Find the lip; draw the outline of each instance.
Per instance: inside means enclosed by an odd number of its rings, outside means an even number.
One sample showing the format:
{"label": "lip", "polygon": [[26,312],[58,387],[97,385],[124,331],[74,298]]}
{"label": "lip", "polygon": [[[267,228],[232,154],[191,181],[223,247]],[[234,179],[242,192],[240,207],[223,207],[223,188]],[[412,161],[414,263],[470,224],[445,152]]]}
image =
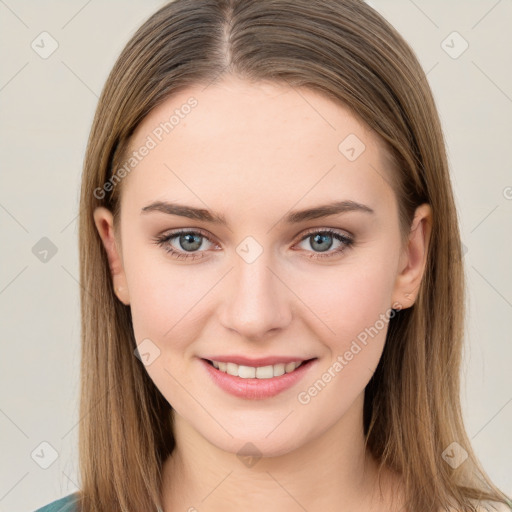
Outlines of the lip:
{"label": "lip", "polygon": [[299,362],[305,361],[312,358],[308,358],[289,356],[271,356],[260,358],[254,358],[254,359],[239,355],[220,355],[218,356],[209,356],[203,358],[212,361],[223,362],[227,363],[231,362],[239,365],[259,367],[278,364],[282,363]]}
{"label": "lip", "polygon": [[[307,360],[291,373],[286,373],[280,376],[267,379],[250,378],[246,379],[236,376],[232,376],[217,369],[205,359],[200,359],[201,363],[214,383],[223,390],[237,397],[252,400],[259,400],[273,397],[297,384],[315,364],[317,360],[316,358]],[[293,359],[287,358],[287,362],[297,361],[302,359]],[[257,366],[265,366],[258,362],[266,359],[258,360]],[[251,361],[250,359],[244,358],[237,359],[240,360]],[[237,362],[230,358],[230,362]],[[254,363],[248,365],[254,367]],[[218,361],[220,359],[212,359]]]}

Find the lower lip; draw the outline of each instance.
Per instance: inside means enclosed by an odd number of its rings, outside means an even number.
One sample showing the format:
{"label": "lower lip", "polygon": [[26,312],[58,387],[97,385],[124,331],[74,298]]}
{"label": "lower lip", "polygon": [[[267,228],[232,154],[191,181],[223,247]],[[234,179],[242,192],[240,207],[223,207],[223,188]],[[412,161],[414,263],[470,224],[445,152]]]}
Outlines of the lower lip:
{"label": "lower lip", "polygon": [[316,359],[310,360],[304,363],[291,373],[286,373],[280,376],[267,379],[250,378],[246,379],[236,376],[230,375],[217,369],[205,360],[201,358],[201,362],[215,383],[223,390],[237,397],[248,399],[263,399],[273,397],[297,384],[315,363]]}

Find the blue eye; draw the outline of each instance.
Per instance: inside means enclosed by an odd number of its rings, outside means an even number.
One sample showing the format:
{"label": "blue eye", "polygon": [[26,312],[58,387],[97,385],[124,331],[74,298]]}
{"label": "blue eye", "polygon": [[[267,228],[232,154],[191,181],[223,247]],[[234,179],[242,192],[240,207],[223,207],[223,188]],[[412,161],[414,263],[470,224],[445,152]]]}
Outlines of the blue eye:
{"label": "blue eye", "polygon": [[[320,251],[320,254],[316,252],[307,256],[308,258],[319,259],[333,257],[338,255],[344,251],[352,245],[354,241],[352,238],[331,229],[320,230],[315,230],[310,232],[300,240],[301,242],[308,241],[311,247],[316,251]],[[335,241],[339,241],[341,245],[333,251],[329,251]],[[326,254],[321,254],[323,251]]]}
{"label": "blue eye", "polygon": [[[191,259],[193,260],[205,257],[205,250],[199,251],[205,240],[210,244],[215,245],[210,239],[208,235],[200,230],[178,230],[155,238],[153,242],[162,247],[175,258],[183,260]],[[312,230],[300,239],[299,243],[309,240],[310,245],[313,249],[313,252],[309,251],[308,258],[317,259],[332,257],[339,255],[353,244],[354,240],[350,237],[337,231],[330,229],[326,229],[320,230],[316,229]],[[342,244],[334,250],[330,250],[335,241]],[[171,242],[177,240],[179,247],[174,246]]]}
{"label": "blue eye", "polygon": [[[157,245],[161,246],[176,259],[199,259],[204,257],[204,251],[200,252],[192,252],[188,253],[185,251],[197,251],[202,245],[203,240],[207,240],[212,243],[207,236],[203,232],[196,230],[180,230],[158,237],[154,240]],[[181,249],[178,250],[170,243],[176,238]]]}

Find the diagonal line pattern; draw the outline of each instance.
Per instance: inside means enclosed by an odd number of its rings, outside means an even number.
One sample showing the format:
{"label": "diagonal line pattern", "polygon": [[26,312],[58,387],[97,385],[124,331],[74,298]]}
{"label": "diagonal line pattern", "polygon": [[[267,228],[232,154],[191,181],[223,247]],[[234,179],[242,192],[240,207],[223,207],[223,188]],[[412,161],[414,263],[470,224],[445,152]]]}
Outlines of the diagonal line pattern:
{"label": "diagonal line pattern", "polygon": [[1,408],[0,411],[15,427],[28,439],[29,439],[29,436],[13,421]]}
{"label": "diagonal line pattern", "polygon": [[477,229],[494,211],[500,206],[498,205],[482,219],[470,232],[471,233]]}
{"label": "diagonal line pattern", "polygon": [[202,502],[203,502],[219,487],[233,472],[234,471],[230,471],[219,483],[217,486],[215,486],[213,490],[204,497],[201,501]]}
{"label": "diagonal line pattern", "polygon": [[30,63],[27,61],[9,80],[0,88],[0,92],[24,69]]}
{"label": "diagonal line pattern", "polygon": [[266,438],[270,436],[283,422],[295,411],[294,409],[288,413],[276,426],[276,427],[269,432],[265,437]]}
{"label": "diagonal line pattern", "polygon": [[0,502],[18,485],[29,473],[28,471],[24,476],[19,479],[6,493],[0,498]]}
{"label": "diagonal line pattern", "polygon": [[219,76],[223,76],[221,75],[228,69],[230,65],[228,64],[203,88],[201,92],[203,92],[213,83],[214,83]]}
{"label": "diagonal line pattern", "polygon": [[74,221],[78,218],[79,214],[78,214],[69,222],[68,222],[60,232],[61,233],[63,233]]}
{"label": "diagonal line pattern", "polygon": [[498,0],[480,19],[470,28],[473,29],[496,7],[501,1],[502,0]]}
{"label": "diagonal line pattern", "polygon": [[472,60],[472,64],[492,83],[510,102],[512,102],[512,98],[509,97],[498,85],[492,78],[488,75]]}
{"label": "diagonal line pattern", "polygon": [[115,383],[114,383],[112,387],[110,387],[104,395],[99,399],[97,401],[90,409],[90,410],[83,415],[65,434],[61,437],[61,441],[62,440],[66,437],[82,422],[84,418],[88,416],[93,409],[103,400],[107,397],[110,392],[119,384]]}
{"label": "diagonal line pattern", "polygon": [[68,481],[74,485],[76,489],[79,489],[79,485],[73,480],[72,480],[70,476],[68,475],[63,471],[62,470],[62,474],[66,477]]}
{"label": "diagonal line pattern", "polygon": [[26,233],[30,233],[29,232],[21,222],[6,208],[1,204],[0,203],[0,207],[17,223]]}
{"label": "diagonal line pattern", "polygon": [[16,12],[10,7],[6,4],[4,0],[0,0],[0,3],[4,5],[26,28],[30,28]]}
{"label": "diagonal line pattern", "polygon": [[331,329],[310,307],[306,304],[302,300],[281,278],[269,267],[267,266],[270,272],[280,280],[282,284],[284,284],[301,302],[313,315],[325,325],[327,329],[328,329],[332,332],[330,333],[336,334],[336,332]]}
{"label": "diagonal line pattern", "polygon": [[1,294],[17,279],[28,267],[28,265],[27,265],[5,286],[4,287],[1,291],[0,289],[0,294]]}
{"label": "diagonal line pattern", "polygon": [[270,228],[267,232],[267,234],[283,219],[286,214],[290,212],[292,208],[296,206],[299,202],[303,200],[305,196],[311,192],[318,184],[321,181],[327,176],[336,165],[335,164],[331,166],[331,167],[318,181],[311,186],[309,190],[286,211]]}
{"label": "diagonal line pattern", "polygon": [[92,0],[88,0],[70,19],[60,28],[63,29],[64,29],[75,17],[79,15],[82,11]]}
{"label": "diagonal line pattern", "polygon": [[209,293],[210,293],[213,288],[230,272],[234,268],[232,266],[207,292],[206,291],[203,295],[194,305],[190,307],[174,325],[164,334],[164,336],[168,336],[167,335],[178,323],[182,321],[185,316],[195,307],[196,307],[199,302]]}
{"label": "diagonal line pattern", "polygon": [[64,265],[60,265],[63,270],[83,289],[85,291],[96,301],[98,301],[98,298],[91,293],[78,279],[74,277],[71,273]]}
{"label": "diagonal line pattern", "polygon": [[503,300],[511,307],[512,307],[512,303],[496,289],[496,287],[491,284],[485,277],[485,276],[478,271],[478,269],[472,265],[472,267],[481,277]]}
{"label": "diagonal line pattern", "polygon": [[315,107],[300,93],[299,89],[295,87],[285,78],[285,79],[289,86],[290,87],[310,106],[325,122],[328,125],[335,131],[336,131],[336,129]]}
{"label": "diagonal line pattern", "polygon": [[180,387],[199,405],[217,424],[231,437],[233,437],[233,435],[214,417],[202,403],[189,392],[187,388],[182,385],[168,370],[164,367],[165,372],[169,374]]}
{"label": "diagonal line pattern", "polygon": [[266,471],[269,475],[286,493],[289,496],[306,512],[307,512],[307,510],[291,493],[274,477],[270,472]]}
{"label": "diagonal line pattern", "polygon": [[490,424],[496,416],[501,413],[501,411],[512,401],[512,397],[490,418],[476,433],[476,434],[472,436],[472,440]]}
{"label": "diagonal line pattern", "polygon": [[61,59],[61,63],[78,79],[94,96],[99,99],[99,95],[87,84],[84,80],[63,61]]}
{"label": "diagonal line pattern", "polygon": [[[171,169],[167,163],[164,163],[164,165],[170,172],[174,174],[174,175],[191,193],[196,197],[197,197],[200,202],[208,209],[210,209],[210,208],[202,198],[201,198],[183,181],[173,169]],[[232,232],[232,230],[231,230],[228,225],[228,229]]]}
{"label": "diagonal line pattern", "polygon": [[432,19],[432,18],[427,15],[413,0],[409,0],[409,2],[413,4],[431,23],[437,28],[439,29],[439,27]]}

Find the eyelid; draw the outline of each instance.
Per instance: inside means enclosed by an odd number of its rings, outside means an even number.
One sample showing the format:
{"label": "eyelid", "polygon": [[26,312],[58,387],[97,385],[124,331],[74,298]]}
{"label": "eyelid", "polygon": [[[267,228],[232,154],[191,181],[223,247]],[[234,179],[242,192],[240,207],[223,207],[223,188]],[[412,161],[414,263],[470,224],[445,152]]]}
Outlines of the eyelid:
{"label": "eyelid", "polygon": [[[182,234],[197,234],[204,238],[210,243],[218,246],[218,244],[211,239],[216,237],[213,237],[206,231],[200,228],[179,228],[164,233],[153,238],[154,243],[162,247],[176,259],[190,260],[202,259],[206,257],[207,250],[187,252],[175,249],[171,246],[170,241]],[[329,234],[343,244],[340,248],[322,253],[318,253],[314,251],[305,251],[308,258],[318,261],[340,255],[354,244],[355,236],[339,228],[329,228],[316,226],[304,231],[299,235],[299,239],[293,244],[295,246],[304,241],[314,234]]]}
{"label": "eyelid", "polygon": [[324,232],[331,232],[339,234],[349,239],[353,239],[354,235],[348,231],[340,228],[325,227],[319,226],[320,227],[315,226],[315,227],[309,229],[302,233],[300,240],[302,240],[309,235],[313,233]]}
{"label": "eyelid", "polygon": [[[349,239],[353,239],[354,235],[348,231],[343,229],[323,226],[315,226],[304,231],[292,239],[299,242],[305,239],[310,234],[322,232],[334,232],[342,235]],[[217,245],[212,238],[216,238],[207,231],[200,228],[185,228],[178,228],[174,230],[166,231],[154,238],[161,239],[167,237],[173,237],[185,233],[194,233],[199,234],[206,238],[208,241]]]}
{"label": "eyelid", "polygon": [[[220,245],[214,241],[214,237],[209,232],[204,230],[200,228],[179,228],[166,233],[166,232],[157,238],[164,238],[168,237],[170,238],[174,238],[182,234],[192,233],[201,235],[204,238],[210,243],[215,246]],[[205,251],[197,251],[200,252],[207,252]]]}

